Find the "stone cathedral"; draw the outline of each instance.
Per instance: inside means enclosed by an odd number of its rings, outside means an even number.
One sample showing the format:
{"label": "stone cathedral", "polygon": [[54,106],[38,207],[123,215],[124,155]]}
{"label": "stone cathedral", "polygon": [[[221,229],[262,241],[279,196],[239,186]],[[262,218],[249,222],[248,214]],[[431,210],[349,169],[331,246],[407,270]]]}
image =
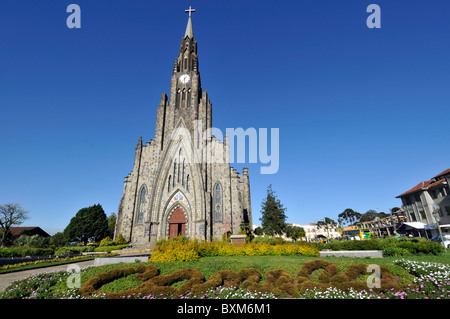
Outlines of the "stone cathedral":
{"label": "stone cathedral", "polygon": [[136,145],[133,170],[125,179],[123,193],[118,210],[115,237],[121,234],[128,240],[137,245],[152,246],[160,239],[181,235],[202,240],[220,240],[227,230],[237,235],[243,223],[252,225],[250,190],[248,168],[244,168],[242,175],[229,165],[229,144],[226,134],[223,142],[212,135],[212,105],[206,91],[201,86],[197,45],[193,32],[191,12],[195,11],[189,7],[189,16],[185,34],[181,41],[179,54],[174,63],[169,97],[163,92],[156,114],[155,138],[144,144],[141,137]]}

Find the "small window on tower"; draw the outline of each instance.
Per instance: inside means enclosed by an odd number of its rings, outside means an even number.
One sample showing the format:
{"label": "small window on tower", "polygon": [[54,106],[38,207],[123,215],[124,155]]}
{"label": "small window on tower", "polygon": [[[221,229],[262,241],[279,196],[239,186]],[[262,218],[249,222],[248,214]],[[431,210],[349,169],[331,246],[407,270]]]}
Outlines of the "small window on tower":
{"label": "small window on tower", "polygon": [[187,69],[187,63],[188,65],[187,59],[186,57],[184,60],[184,69]]}

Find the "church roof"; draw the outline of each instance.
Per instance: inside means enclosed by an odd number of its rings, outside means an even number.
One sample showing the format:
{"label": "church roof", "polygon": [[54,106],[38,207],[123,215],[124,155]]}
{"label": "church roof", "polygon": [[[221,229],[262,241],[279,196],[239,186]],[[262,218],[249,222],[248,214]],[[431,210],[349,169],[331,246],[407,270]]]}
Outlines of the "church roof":
{"label": "church roof", "polygon": [[189,17],[185,33],[185,37],[187,36],[192,39],[194,37],[193,34],[192,20],[190,15]]}

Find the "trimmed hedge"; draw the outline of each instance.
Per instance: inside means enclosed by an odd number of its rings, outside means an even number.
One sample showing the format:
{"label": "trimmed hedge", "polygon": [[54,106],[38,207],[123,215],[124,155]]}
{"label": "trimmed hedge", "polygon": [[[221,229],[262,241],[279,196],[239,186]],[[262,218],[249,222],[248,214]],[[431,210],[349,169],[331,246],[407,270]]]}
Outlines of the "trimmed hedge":
{"label": "trimmed hedge", "polygon": [[95,248],[94,252],[110,252],[114,250],[119,250],[124,248],[128,246],[128,244],[121,244],[123,245],[106,246],[102,246]]}
{"label": "trimmed hedge", "polygon": [[437,255],[443,252],[444,248],[438,243],[424,239],[426,238],[403,238],[399,239],[393,238],[379,239],[364,240],[357,240],[341,241],[333,240],[326,244],[321,245],[323,249],[340,250],[382,250],[384,256],[402,256],[410,254],[430,254]]}
{"label": "trimmed hedge", "polygon": [[[324,289],[335,287],[343,291],[367,289],[367,283],[364,279],[367,274],[368,264],[356,264],[348,266],[343,273],[339,274],[337,268],[333,263],[323,260],[316,260],[304,264],[298,272],[296,279],[290,272],[283,269],[268,270],[265,275],[265,282],[261,284],[262,274],[255,268],[240,269],[237,273],[231,270],[219,270],[206,281],[203,275],[200,271],[190,268],[176,271],[168,275],[159,275],[159,269],[153,265],[145,264],[133,267],[112,270],[100,274],[84,283],[79,290],[80,295],[88,298],[102,294],[108,298],[120,298],[134,296],[155,296],[159,297],[178,298],[191,294],[195,295],[204,293],[209,290],[221,287],[240,287],[245,290],[263,293],[271,293],[279,297],[297,297],[306,290],[315,288]],[[119,292],[109,292],[101,290],[102,286],[117,279],[129,276],[136,273],[136,281],[144,281],[136,287]],[[399,277],[392,275],[387,268],[380,266],[381,278],[381,288],[373,288],[374,293],[388,289],[404,289],[407,284],[399,284]],[[318,281],[312,278],[319,272]],[[182,283],[177,289],[177,283]]]}
{"label": "trimmed hedge", "polygon": [[50,248],[41,248],[23,247],[5,248],[7,247],[1,248],[0,246],[0,257],[17,257],[34,256],[38,256],[53,255],[54,253],[54,249]]}
{"label": "trimmed hedge", "polygon": [[55,255],[65,255],[80,254],[83,252],[90,252],[94,251],[95,247],[91,246],[82,246],[78,247],[74,246],[69,246],[65,247],[60,247],[55,253]]}

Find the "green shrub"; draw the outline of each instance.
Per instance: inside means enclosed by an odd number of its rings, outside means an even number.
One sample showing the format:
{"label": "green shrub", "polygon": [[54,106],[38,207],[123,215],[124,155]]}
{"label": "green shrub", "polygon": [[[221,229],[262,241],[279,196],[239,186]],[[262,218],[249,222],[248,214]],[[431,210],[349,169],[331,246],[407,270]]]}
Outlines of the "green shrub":
{"label": "green shrub", "polygon": [[380,250],[382,246],[382,241],[378,239],[372,239],[368,240],[359,240],[337,241],[332,241],[329,243],[324,245],[324,249],[339,250]]}
{"label": "green shrub", "polygon": [[402,248],[406,249],[413,254],[421,254],[419,253],[428,254],[432,254],[437,255],[443,252],[444,248],[439,243],[431,241],[419,240],[403,240],[398,242],[396,246]]}
{"label": "green shrub", "polygon": [[399,239],[392,237],[383,239],[357,240],[341,241],[333,240],[326,244],[322,245],[322,249],[341,250],[382,250],[385,256],[403,256],[409,254],[432,254],[437,255],[444,251],[443,247],[438,243],[429,241],[425,238],[409,238]]}
{"label": "green shrub", "polygon": [[273,237],[266,234],[263,236],[261,236],[253,238],[252,243],[256,243],[256,244],[260,243],[264,243],[273,245],[285,243],[286,241],[282,239],[284,238],[278,237]]}
{"label": "green shrub", "polygon": [[58,249],[55,253],[55,255],[63,255],[80,254],[84,252],[90,252],[94,251],[95,247],[83,246],[78,247],[70,246],[66,246]]}
{"label": "green shrub", "polygon": [[123,244],[125,245],[119,245],[107,246],[103,246],[95,248],[94,252],[110,252],[114,250],[119,250],[124,248],[128,246],[128,244]]}
{"label": "green shrub", "polygon": [[125,239],[122,234],[119,234],[115,240],[114,239],[114,244],[117,245],[123,245],[128,243]]}
{"label": "green shrub", "polygon": [[411,255],[411,253],[408,249],[394,246],[388,246],[384,248],[383,249],[383,256],[386,257],[390,256],[393,257],[397,257]]}
{"label": "green shrub", "polygon": [[110,246],[114,245],[114,242],[109,236],[104,238],[100,241],[99,246],[99,247]]}
{"label": "green shrub", "polygon": [[19,257],[34,256],[38,256],[53,255],[54,253],[54,249],[50,248],[44,248],[22,247],[16,247],[12,248],[0,248],[0,257]]}

